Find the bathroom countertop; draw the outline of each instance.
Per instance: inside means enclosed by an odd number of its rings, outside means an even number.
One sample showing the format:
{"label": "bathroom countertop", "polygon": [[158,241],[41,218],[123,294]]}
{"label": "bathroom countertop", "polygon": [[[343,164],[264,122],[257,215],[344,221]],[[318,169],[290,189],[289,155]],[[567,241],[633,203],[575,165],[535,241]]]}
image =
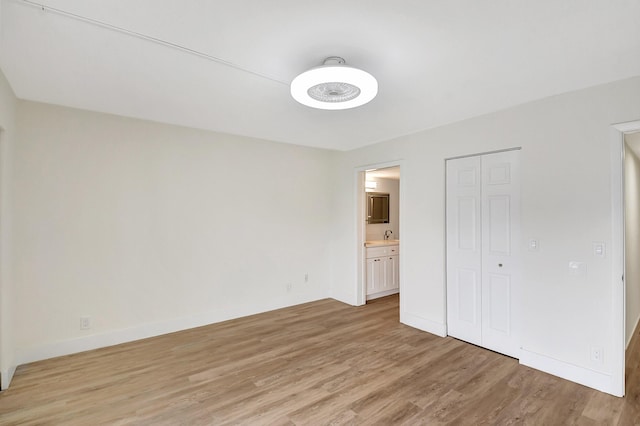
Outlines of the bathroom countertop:
{"label": "bathroom countertop", "polygon": [[391,245],[399,245],[399,240],[395,239],[391,239],[389,240],[370,240],[365,242],[365,247],[390,246]]}

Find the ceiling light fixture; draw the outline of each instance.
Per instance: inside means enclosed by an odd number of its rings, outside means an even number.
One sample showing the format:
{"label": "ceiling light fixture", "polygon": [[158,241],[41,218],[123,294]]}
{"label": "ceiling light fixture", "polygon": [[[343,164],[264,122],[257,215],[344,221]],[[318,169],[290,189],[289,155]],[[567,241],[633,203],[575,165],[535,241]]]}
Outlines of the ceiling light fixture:
{"label": "ceiling light fixture", "polygon": [[328,57],[321,66],[313,68],[298,75],[291,83],[291,95],[295,100],[304,105],[314,108],[330,110],[337,110],[353,108],[363,105],[371,101],[377,95],[378,87],[377,80],[370,74],[362,70],[345,65],[345,60],[340,57]]}

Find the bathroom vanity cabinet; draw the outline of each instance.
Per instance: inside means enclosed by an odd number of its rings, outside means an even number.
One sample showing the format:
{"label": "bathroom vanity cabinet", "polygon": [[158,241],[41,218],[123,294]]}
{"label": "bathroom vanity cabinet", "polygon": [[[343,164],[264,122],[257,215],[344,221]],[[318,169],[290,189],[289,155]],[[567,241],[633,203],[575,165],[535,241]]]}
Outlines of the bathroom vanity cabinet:
{"label": "bathroom vanity cabinet", "polygon": [[366,291],[367,300],[369,300],[393,294],[399,292],[399,244],[391,244],[375,245],[366,247],[366,282],[367,286]]}

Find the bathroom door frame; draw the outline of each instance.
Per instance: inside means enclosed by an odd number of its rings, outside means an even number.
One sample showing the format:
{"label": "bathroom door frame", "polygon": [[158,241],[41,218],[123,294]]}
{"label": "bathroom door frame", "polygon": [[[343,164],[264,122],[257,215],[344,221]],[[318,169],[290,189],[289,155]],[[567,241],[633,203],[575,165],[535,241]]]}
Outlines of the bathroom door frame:
{"label": "bathroom door frame", "polygon": [[626,287],[624,279],[625,267],[624,184],[624,139],[626,134],[634,133],[640,131],[640,120],[621,123],[611,124],[609,137],[611,152],[611,158],[612,242],[611,256],[613,265],[612,284],[613,333],[612,333],[614,353],[612,354],[613,362],[613,373],[611,377],[611,394],[621,397],[625,395],[625,371],[626,339],[625,299]]}
{"label": "bathroom door frame", "polygon": [[[400,167],[399,198],[399,233],[403,236],[404,218],[404,180],[402,174],[403,159],[390,161],[378,163],[374,163],[356,167],[354,173],[354,194],[356,206],[356,245],[355,243],[357,261],[355,290],[356,298],[356,306],[360,306],[366,304],[366,266],[365,264],[366,254],[364,245],[366,240],[366,223],[365,218],[366,214],[365,177],[367,170]],[[400,252],[399,265],[400,312],[403,312],[402,294],[403,268],[402,254],[404,249],[403,246],[403,239],[400,237],[399,248]]]}
{"label": "bathroom door frame", "polygon": [[6,131],[4,127],[0,126],[0,390],[6,390],[9,386],[16,369],[13,354],[8,352],[14,348],[10,345],[10,313],[12,308],[9,304],[9,280],[10,276],[9,253],[9,231],[9,181],[10,177],[9,162],[9,149],[6,138]]}

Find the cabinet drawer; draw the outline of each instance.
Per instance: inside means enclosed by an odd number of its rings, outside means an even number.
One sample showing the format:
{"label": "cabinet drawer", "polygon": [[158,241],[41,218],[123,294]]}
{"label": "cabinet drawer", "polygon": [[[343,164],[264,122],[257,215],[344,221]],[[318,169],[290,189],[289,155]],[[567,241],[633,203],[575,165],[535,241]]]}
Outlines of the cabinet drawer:
{"label": "cabinet drawer", "polygon": [[399,245],[391,245],[393,246],[388,246],[370,247],[366,249],[366,258],[373,258],[385,256],[390,255],[399,255]]}

